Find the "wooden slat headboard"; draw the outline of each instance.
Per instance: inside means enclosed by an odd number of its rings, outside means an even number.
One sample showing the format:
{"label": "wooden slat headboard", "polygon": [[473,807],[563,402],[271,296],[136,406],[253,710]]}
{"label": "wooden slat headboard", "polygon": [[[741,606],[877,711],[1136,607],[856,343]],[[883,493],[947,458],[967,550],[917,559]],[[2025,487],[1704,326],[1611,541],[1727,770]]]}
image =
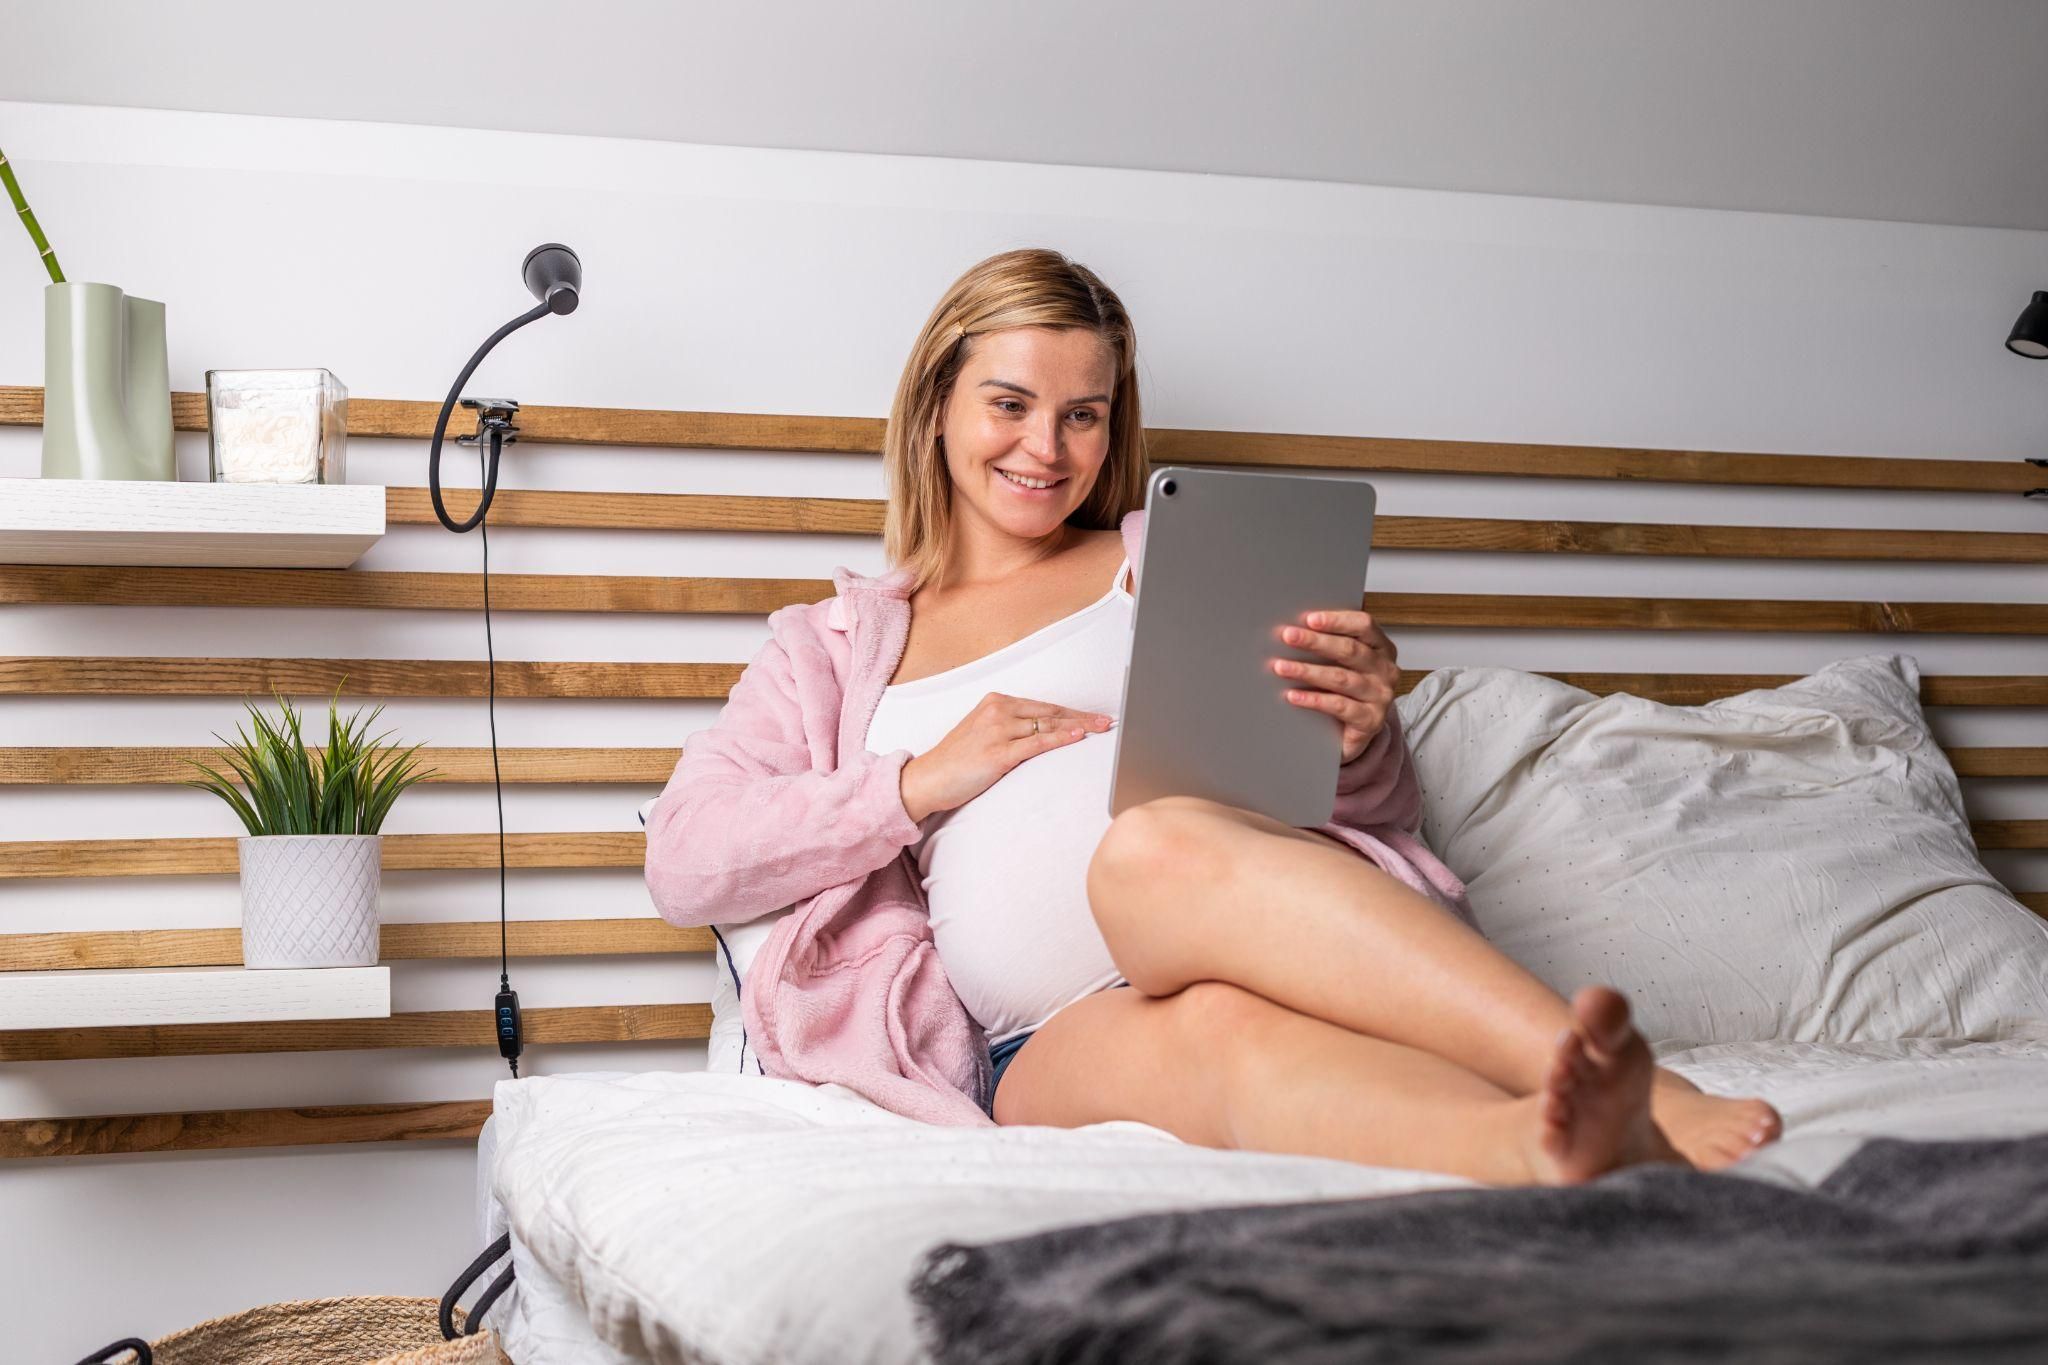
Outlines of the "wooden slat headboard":
{"label": "wooden slat headboard", "polygon": [[[1149,432],[1154,462],[1840,489],[1927,490],[2012,497],[2048,486],[2043,463],[1757,454],[1163,430]],[[1727,600],[1616,596],[1371,593],[1363,604],[1390,627],[2048,636],[2048,603]],[[1719,526],[1380,515],[1375,521],[1376,547],[1531,554],[2028,565],[2048,563],[2048,533]],[[0,656],[0,695],[236,696],[271,692],[364,697],[482,697],[486,680],[481,662],[392,659]],[[0,1158],[473,1137],[490,1110],[488,1100],[0,1120]],[[474,574],[0,565],[0,605],[339,607],[471,611],[482,603]],[[0,1062],[390,1047],[489,1047],[489,1012],[458,1010],[317,1023],[0,1031]],[[504,490],[493,503],[492,524],[541,528],[879,535],[883,504],[870,499]],[[553,443],[876,455],[880,420],[522,406],[522,438]],[[494,609],[589,613],[758,614],[831,595],[830,580],[494,574]],[[238,930],[135,930],[0,934],[0,971],[232,964],[241,960]],[[220,875],[236,868],[231,838],[0,841],[0,878]],[[502,697],[721,699],[745,666],[734,662],[652,663],[500,661],[496,688]],[[123,786],[175,783],[205,750],[185,747],[0,747],[0,785]],[[649,919],[524,921],[509,928],[514,956],[638,955],[710,951],[711,934]],[[575,1006],[523,1012],[535,1043],[704,1038],[708,1005]],[[680,752],[666,748],[514,748],[501,754],[507,782],[660,784]],[[1546,675],[1599,694],[1623,692],[1682,706],[1788,682],[1800,675],[1555,672]],[[507,836],[511,865],[576,869],[639,867],[644,843],[637,833],[540,833]],[[2048,675],[1924,675],[1921,700],[1931,707],[2048,707]],[[385,924],[381,950],[386,961],[495,956],[497,923]],[[387,837],[384,866],[393,873],[495,866],[495,836],[421,833]],[[350,436],[428,439],[438,403],[351,399]],[[2048,746],[1950,749],[1956,772],[1970,779],[2048,777]],[[2048,850],[2048,820],[1974,820],[1971,830],[1983,849]],[[439,783],[489,782],[487,749],[430,749]],[[432,523],[425,490],[397,486],[387,491],[387,520],[400,526]],[[0,387],[0,426],[41,423],[41,390]],[[178,429],[205,430],[204,395],[173,395]],[[2020,888],[2021,902],[2048,916],[2048,888]],[[475,493],[454,489],[450,505],[461,516]],[[1403,671],[1404,694],[1430,670]]]}

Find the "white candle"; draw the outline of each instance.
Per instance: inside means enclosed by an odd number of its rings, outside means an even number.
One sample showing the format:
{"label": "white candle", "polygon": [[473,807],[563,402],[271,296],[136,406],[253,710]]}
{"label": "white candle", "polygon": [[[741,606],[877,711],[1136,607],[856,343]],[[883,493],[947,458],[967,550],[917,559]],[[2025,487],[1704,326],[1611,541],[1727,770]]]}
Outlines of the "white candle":
{"label": "white candle", "polygon": [[329,406],[346,391],[323,370],[290,371],[209,371],[210,413],[214,481],[242,483],[309,483],[342,481],[340,450],[343,429],[340,411]]}

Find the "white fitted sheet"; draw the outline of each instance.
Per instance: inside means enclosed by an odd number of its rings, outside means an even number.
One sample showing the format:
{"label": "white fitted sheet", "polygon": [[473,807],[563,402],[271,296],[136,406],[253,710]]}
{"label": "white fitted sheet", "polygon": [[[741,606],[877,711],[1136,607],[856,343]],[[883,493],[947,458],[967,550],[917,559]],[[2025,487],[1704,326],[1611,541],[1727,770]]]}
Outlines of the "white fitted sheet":
{"label": "white fitted sheet", "polygon": [[[500,1082],[479,1154],[479,1231],[486,1241],[512,1228],[518,1289],[489,1316],[517,1365],[713,1362],[726,1365],[923,1361],[907,1285],[920,1256],[939,1241],[990,1241],[1059,1226],[1172,1208],[1396,1193],[1469,1183],[1453,1177],[1313,1158],[1205,1149],[1134,1121],[1059,1128],[952,1129],[903,1120],[843,1089],[758,1076],[658,1072],[569,1075]],[[1800,1183],[1819,1181],[1867,1137],[1993,1137],[2048,1130],[2048,1043],[1925,1040],[1890,1043],[1737,1043],[1670,1052],[1660,1059],[1714,1093],[1763,1095],[1786,1115],[1787,1137],[1733,1169],[1737,1175]]]}

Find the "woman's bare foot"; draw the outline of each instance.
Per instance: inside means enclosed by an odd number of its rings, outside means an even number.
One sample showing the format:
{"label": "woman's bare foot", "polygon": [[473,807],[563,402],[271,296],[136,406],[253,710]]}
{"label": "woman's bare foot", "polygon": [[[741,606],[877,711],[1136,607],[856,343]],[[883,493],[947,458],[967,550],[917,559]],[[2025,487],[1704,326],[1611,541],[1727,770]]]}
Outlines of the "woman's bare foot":
{"label": "woman's bare foot", "polygon": [[1651,1098],[1652,1117],[1674,1147],[1700,1170],[1721,1170],[1735,1163],[1782,1135],[1783,1121],[1773,1106],[1758,1098],[1733,1098],[1708,1094],[1682,1083],[1655,1085]]}
{"label": "woman's bare foot", "polygon": [[1577,1184],[1622,1166],[1648,1161],[1689,1163],[1651,1120],[1650,1103],[1655,1062],[1646,1042],[1631,1024],[1627,1002],[1618,992],[1603,986],[1581,988],[1572,1001],[1573,1027],[1561,1038],[1543,1089],[1531,1096],[1537,1120],[1524,1148],[1533,1181],[1544,1184]]}

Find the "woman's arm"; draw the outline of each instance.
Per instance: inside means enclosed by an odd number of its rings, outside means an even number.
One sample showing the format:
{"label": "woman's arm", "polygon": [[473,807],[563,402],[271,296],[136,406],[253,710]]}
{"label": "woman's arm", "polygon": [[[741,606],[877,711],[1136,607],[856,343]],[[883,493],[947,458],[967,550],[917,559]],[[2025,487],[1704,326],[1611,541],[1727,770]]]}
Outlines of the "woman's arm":
{"label": "woman's arm", "polygon": [[882,867],[922,834],[901,800],[901,768],[913,756],[907,748],[879,756],[865,750],[846,756],[835,771],[814,771],[789,654],[779,639],[772,638],[742,673],[713,727],[689,737],[677,768],[647,818],[645,876],[655,906],[663,919],[681,926],[745,922]]}
{"label": "woman's arm", "polygon": [[1404,736],[1398,711],[1391,703],[1386,709],[1382,726],[1356,758],[1340,766],[1333,822],[1356,828],[1391,825],[1413,834],[1419,833],[1421,822],[1421,796],[1412,754]]}

